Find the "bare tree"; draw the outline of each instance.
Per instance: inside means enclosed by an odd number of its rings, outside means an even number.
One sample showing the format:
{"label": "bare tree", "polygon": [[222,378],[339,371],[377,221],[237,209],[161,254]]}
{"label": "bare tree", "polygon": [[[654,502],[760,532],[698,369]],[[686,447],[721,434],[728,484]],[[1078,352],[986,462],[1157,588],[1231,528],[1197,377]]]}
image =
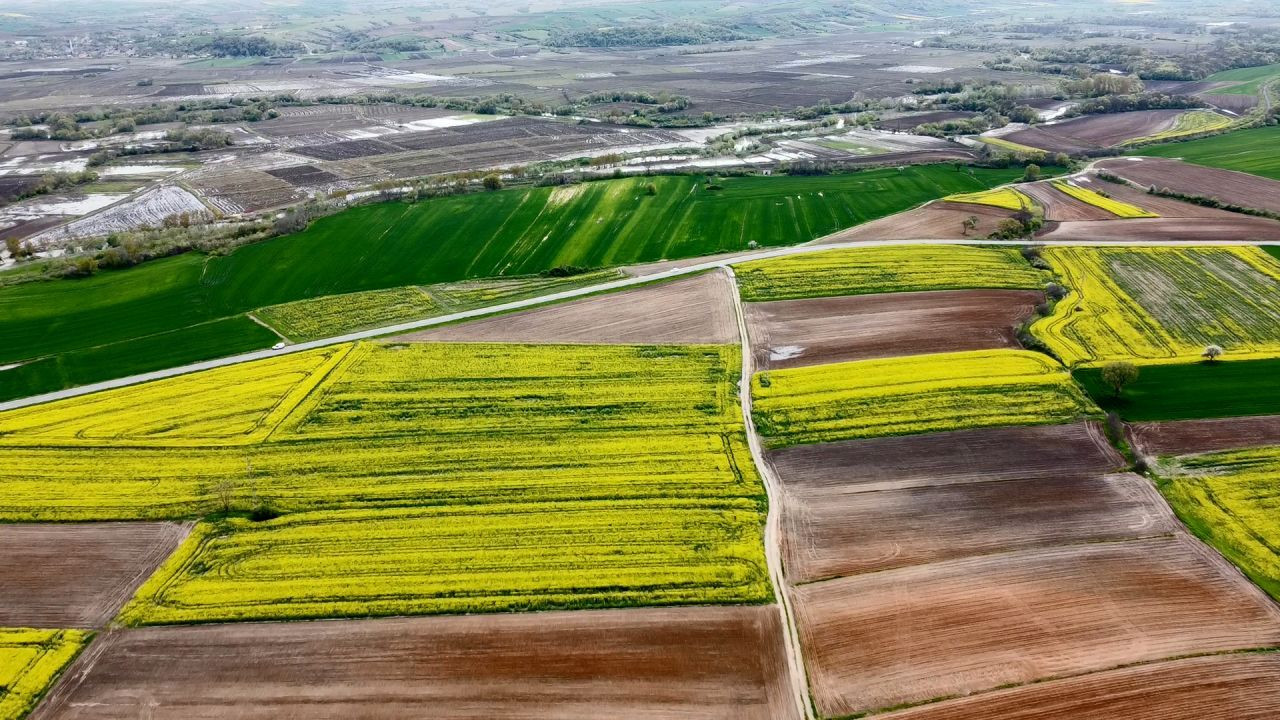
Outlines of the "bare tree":
{"label": "bare tree", "polygon": [[971,215],[962,222],[963,231],[962,234],[966,236],[978,227],[979,219],[976,215]]}

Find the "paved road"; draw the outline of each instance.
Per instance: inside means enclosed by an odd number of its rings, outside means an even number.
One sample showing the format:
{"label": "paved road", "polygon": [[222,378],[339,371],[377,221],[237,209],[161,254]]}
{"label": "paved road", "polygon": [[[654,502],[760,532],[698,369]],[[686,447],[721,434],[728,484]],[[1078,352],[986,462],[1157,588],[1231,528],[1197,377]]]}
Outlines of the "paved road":
{"label": "paved road", "polygon": [[751,379],[754,374],[754,358],[744,309],[733,268],[725,266],[725,270],[730,278],[742,351],[742,372],[739,387],[740,403],[749,447],[756,467],[764,482],[768,503],[764,540],[767,564],[782,618],[789,673],[796,702],[806,720],[813,720],[815,716],[809,697],[807,676],[782,561],[781,515],[784,503],[785,489],[764,455],[762,443],[756,429],[752,414],[753,402],[751,390]]}
{"label": "paved road", "polygon": [[[612,291],[729,266],[733,263],[827,251],[845,248],[920,245],[1000,245],[1020,247],[1030,244],[1024,241],[1001,241],[981,239],[920,239],[916,240],[865,240],[822,245],[810,244],[745,253],[734,257],[721,257],[710,260],[694,259],[662,271],[498,305],[382,327],[291,345],[279,350],[262,350],[121,378],[0,403],[0,411],[9,410],[180,375],[344,343],[397,334],[489,315],[534,307],[603,292]],[[1244,241],[1039,241],[1031,244],[1040,245],[1139,247],[1253,246],[1259,243]]]}

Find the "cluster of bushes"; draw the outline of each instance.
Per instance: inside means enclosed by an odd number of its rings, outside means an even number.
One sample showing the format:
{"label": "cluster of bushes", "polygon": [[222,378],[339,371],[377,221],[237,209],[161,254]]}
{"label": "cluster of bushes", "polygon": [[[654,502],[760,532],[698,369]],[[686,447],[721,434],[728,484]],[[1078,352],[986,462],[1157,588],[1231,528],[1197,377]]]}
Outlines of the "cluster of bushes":
{"label": "cluster of bushes", "polygon": [[1102,96],[1087,99],[1072,108],[1066,115],[1073,116],[1095,114],[1105,114],[1147,110],[1168,109],[1194,109],[1208,107],[1207,103],[1199,98],[1183,95],[1144,92],[1135,94]]}
{"label": "cluster of bushes", "polygon": [[94,171],[85,170],[77,172],[59,172],[47,173],[34,182],[17,190],[6,196],[0,196],[0,206],[23,199],[51,193],[68,188],[97,181],[99,177]]}
{"label": "cluster of bushes", "polygon": [[751,39],[751,36],[729,26],[698,23],[648,23],[581,30],[554,30],[546,44],[552,47],[653,47],[701,44]]}

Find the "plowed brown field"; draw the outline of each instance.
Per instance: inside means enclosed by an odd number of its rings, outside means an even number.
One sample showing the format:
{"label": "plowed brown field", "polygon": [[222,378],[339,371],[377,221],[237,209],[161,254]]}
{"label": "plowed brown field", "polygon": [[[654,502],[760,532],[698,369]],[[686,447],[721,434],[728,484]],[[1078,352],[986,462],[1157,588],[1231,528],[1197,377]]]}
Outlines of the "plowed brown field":
{"label": "plowed brown field", "polygon": [[1044,296],[1035,291],[966,290],[883,294],[746,304],[746,313],[758,369],[773,369],[903,355],[1019,346],[1016,339],[1016,326],[1033,312]]}
{"label": "plowed brown field", "polygon": [[1263,218],[1238,215],[1233,217],[1195,218],[1182,218],[1170,217],[1129,219],[1122,222],[1110,221],[1090,221],[1051,223],[1041,237],[1048,240],[1139,242],[1151,240],[1168,240],[1193,242],[1211,240],[1224,240],[1280,242],[1280,222]]}
{"label": "plowed brown field", "polygon": [[1280,716],[1280,654],[1245,654],[1193,658],[1137,666],[988,693],[886,715],[883,720],[1271,720]]}
{"label": "plowed brown field", "polygon": [[1162,498],[1147,479],[1134,475],[1124,474],[1090,478],[1014,480],[848,494],[832,491],[790,496],[784,516],[784,546],[790,580],[799,583],[908,566],[975,555],[1080,542],[1123,539],[1168,534],[1177,526]]}
{"label": "plowed brown field", "polygon": [[[925,206],[863,224],[818,240],[813,244],[829,244],[860,240],[937,239],[985,238],[995,230],[1000,221],[1011,216],[1011,211],[989,206],[936,202]],[[979,219],[978,227],[966,235],[963,226],[964,221],[971,216]]]}
{"label": "plowed brown field", "polygon": [[1080,201],[1055,188],[1049,183],[1032,183],[1018,187],[1045,208],[1045,219],[1052,222],[1065,221],[1100,220],[1114,220],[1117,216],[1107,211]]}
{"label": "plowed brown field", "polygon": [[1191,538],[1177,537],[1090,544],[976,557],[798,586],[793,593],[814,696],[821,713],[836,716],[996,688],[1000,686],[1188,654],[1252,648],[1280,643],[1280,609],[1215,553]]}
{"label": "plowed brown field", "polygon": [[878,438],[794,447],[771,452],[769,458],[789,492],[803,496],[827,492],[852,493],[903,488],[1003,480],[1089,478],[1117,471],[1125,462],[1108,444],[1099,426],[1089,422],[1070,425],[998,428],[960,431],[912,436]]}
{"label": "plowed brown field", "polygon": [[2,627],[97,628],[106,625],[140,585],[178,546],[190,531],[190,525],[173,523],[104,523],[65,525],[0,525],[0,623]]}
{"label": "plowed brown field", "polygon": [[1146,423],[1139,423],[1131,426],[1131,435],[1137,448],[1146,455],[1178,455],[1272,445],[1280,445],[1280,416],[1260,416],[1233,418]]}
{"label": "plowed brown field", "polygon": [[586,611],[507,615],[155,628],[115,631],[100,637],[68,671],[62,683],[32,717],[37,719],[200,720],[335,719],[536,719],[655,718],[660,719],[787,720],[797,716],[788,685],[779,612],[775,606]]}
{"label": "plowed brown field", "polygon": [[1244,173],[1206,167],[1163,158],[1133,158],[1110,159],[1098,163],[1098,167],[1146,187],[1168,188],[1185,194],[1216,198],[1225,203],[1280,212],[1280,182]]}
{"label": "plowed brown field", "polygon": [[1176,119],[1184,110],[1150,110],[1114,114],[1090,115],[1051,124],[1037,126],[1002,136],[1006,140],[1042,149],[1048,152],[1065,152],[1071,154],[1089,150],[1111,147],[1130,139],[1151,135],[1172,127]]}
{"label": "plowed brown field", "polygon": [[666,344],[729,344],[739,341],[733,302],[733,286],[724,272],[716,271],[685,279],[538,308],[522,312],[421,331],[398,337],[396,341],[581,343]]}

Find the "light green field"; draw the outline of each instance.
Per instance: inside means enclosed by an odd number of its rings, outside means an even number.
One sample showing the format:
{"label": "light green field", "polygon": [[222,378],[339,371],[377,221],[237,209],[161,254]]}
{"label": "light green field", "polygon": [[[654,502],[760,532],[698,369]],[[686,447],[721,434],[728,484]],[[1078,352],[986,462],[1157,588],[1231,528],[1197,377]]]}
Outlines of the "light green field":
{"label": "light green field", "polygon": [[1217,73],[1206,78],[1205,82],[1225,82],[1238,83],[1233,85],[1214,90],[1213,93],[1226,94],[1259,95],[1264,84],[1280,78],[1280,64],[1236,69]]}

